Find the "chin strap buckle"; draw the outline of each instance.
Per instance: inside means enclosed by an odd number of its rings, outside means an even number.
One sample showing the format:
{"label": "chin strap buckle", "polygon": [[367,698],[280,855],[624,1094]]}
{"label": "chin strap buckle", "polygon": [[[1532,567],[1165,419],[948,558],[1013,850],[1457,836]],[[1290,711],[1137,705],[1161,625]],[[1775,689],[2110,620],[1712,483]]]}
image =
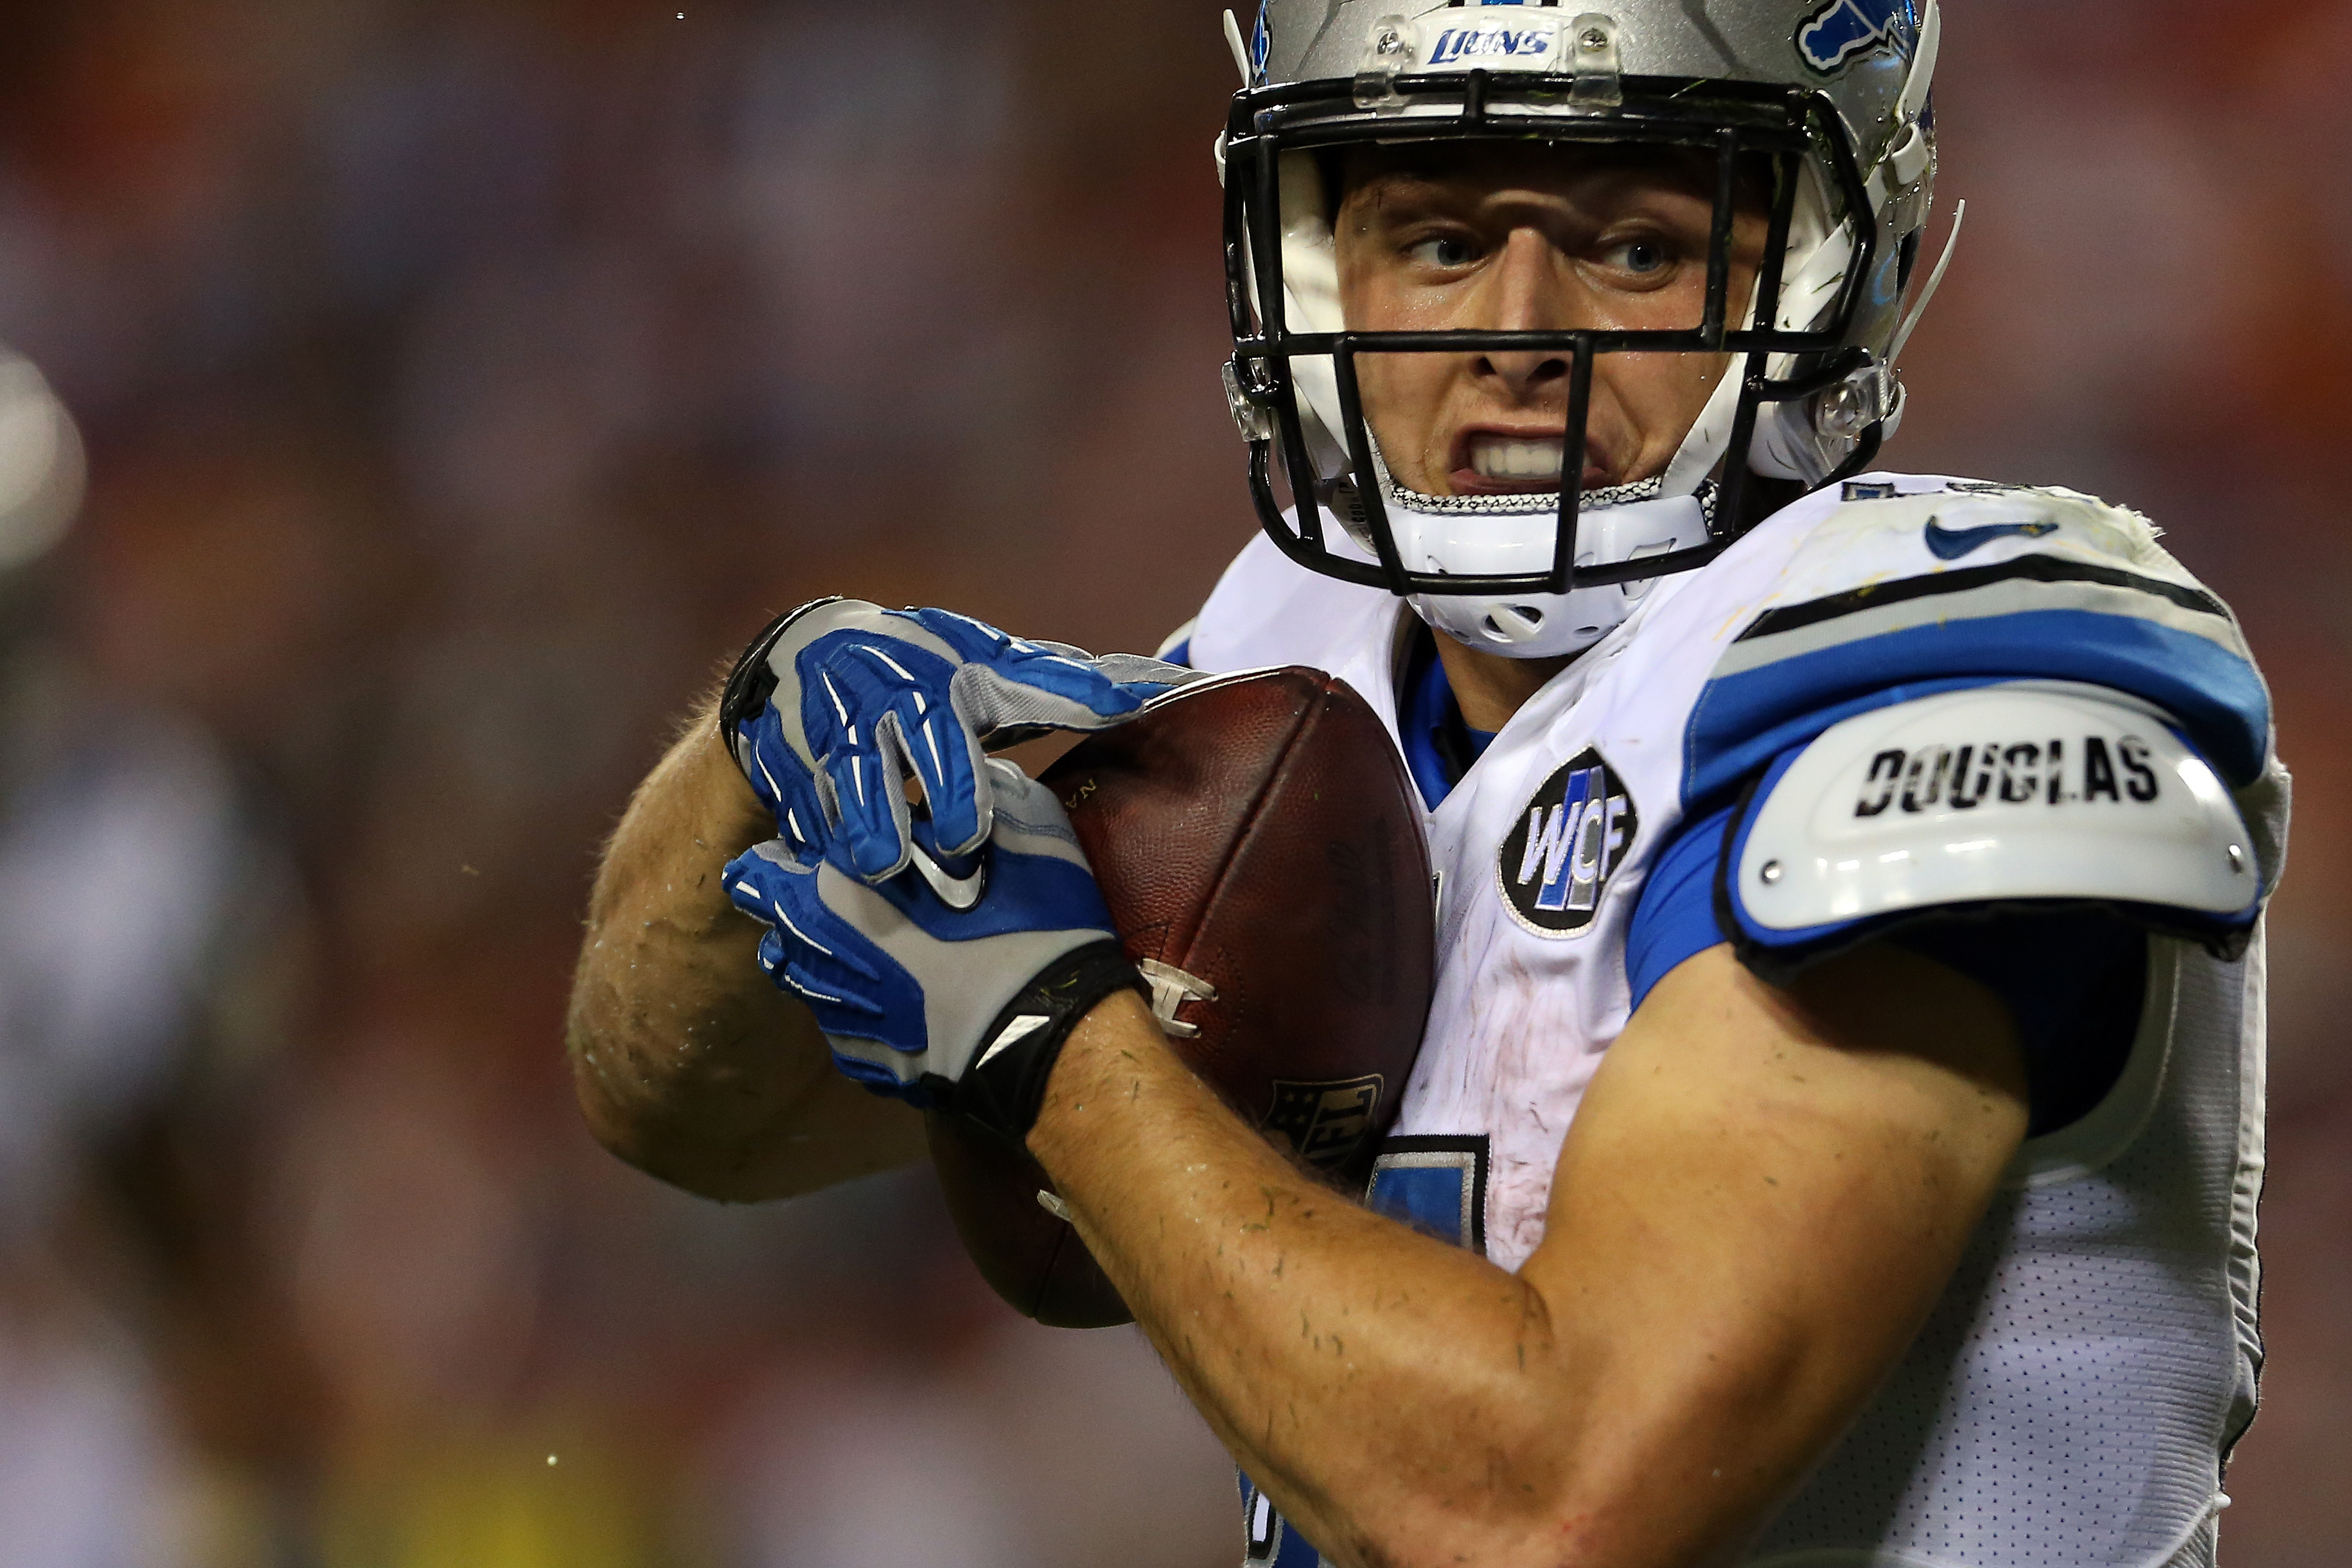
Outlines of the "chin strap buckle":
{"label": "chin strap buckle", "polygon": [[1273,415],[1252,392],[1244,388],[1235,363],[1229,359],[1222,367],[1222,377],[1231,414],[1242,437],[1248,443],[1270,441],[1275,437]]}
{"label": "chin strap buckle", "polygon": [[1818,393],[1814,407],[1814,425],[1822,434],[1847,444],[1858,443],[1872,425],[1892,421],[1900,406],[1904,392],[1890,364],[1875,359]]}

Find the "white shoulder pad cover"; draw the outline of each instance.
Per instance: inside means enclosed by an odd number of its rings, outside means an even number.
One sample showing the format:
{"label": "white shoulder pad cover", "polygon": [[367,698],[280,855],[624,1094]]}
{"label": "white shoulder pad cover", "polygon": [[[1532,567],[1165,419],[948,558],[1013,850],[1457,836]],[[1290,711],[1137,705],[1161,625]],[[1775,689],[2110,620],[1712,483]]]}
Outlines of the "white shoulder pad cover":
{"label": "white shoulder pad cover", "polygon": [[2139,903],[2226,917],[2251,910],[2261,892],[2250,833],[2221,779],[2170,730],[2161,711],[2107,688],[2066,683],[2005,683],[1892,706],[1836,724],[1814,739],[1751,807],[1733,883],[1741,915],[1765,936],[1910,910],[1992,900],[2083,899]]}

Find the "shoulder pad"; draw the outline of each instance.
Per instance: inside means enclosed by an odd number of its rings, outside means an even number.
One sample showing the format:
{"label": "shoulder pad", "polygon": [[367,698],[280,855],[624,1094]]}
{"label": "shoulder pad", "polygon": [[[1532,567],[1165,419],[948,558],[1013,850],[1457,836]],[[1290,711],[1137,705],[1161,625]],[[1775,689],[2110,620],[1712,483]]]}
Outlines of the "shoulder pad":
{"label": "shoulder pad", "polygon": [[1803,946],[1850,923],[1951,905],[2031,900],[2089,901],[2173,912],[2209,936],[2250,925],[2263,891],[2252,838],[2223,781],[2155,706],[2110,690],[2064,682],[1992,685],[1885,706],[1834,725],[1768,771],[1748,808],[1725,869],[1726,892],[1746,938],[1768,949]]}
{"label": "shoulder pad", "polygon": [[2070,491],[1909,479],[1848,483],[1840,501],[1804,523],[1804,535],[1723,651],[1689,716],[1685,738],[1685,805],[1715,800],[1785,752],[1855,714],[1953,688],[2021,680],[2082,683],[2123,693],[2166,713],[2234,788],[2249,787],[2262,773],[2270,749],[2270,698],[2231,612],[2156,543],[2154,529],[2136,515]]}

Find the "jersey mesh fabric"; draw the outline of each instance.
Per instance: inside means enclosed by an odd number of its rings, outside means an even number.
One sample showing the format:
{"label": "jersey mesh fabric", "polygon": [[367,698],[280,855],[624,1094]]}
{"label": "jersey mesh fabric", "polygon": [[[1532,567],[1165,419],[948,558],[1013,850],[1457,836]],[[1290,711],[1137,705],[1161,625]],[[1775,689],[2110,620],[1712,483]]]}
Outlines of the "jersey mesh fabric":
{"label": "jersey mesh fabric", "polygon": [[1906,1357],[1854,1427],[1760,1538],[1750,1563],[1778,1568],[1858,1561],[1838,1552],[1900,1551],[1884,1561],[1937,1568],[2205,1568],[2221,1479],[2214,1456],[2251,1416],[2260,1350],[2248,1321],[2213,1311],[2252,1283],[2252,1215],[2235,1216],[2231,1188],[2242,1149],[2237,1036],[2249,992],[2245,968],[2164,939],[2131,1069],[2102,1112],[2145,1117],[2137,1135],[2114,1158],[2091,1169],[2069,1162],[2115,1130],[2102,1125],[2034,1145],[1974,1236],[1958,1271]]}

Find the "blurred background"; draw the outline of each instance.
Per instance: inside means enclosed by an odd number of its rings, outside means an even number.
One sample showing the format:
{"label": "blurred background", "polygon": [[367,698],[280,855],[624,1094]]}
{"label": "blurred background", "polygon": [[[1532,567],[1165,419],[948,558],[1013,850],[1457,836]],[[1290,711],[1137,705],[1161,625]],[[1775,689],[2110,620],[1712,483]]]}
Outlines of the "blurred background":
{"label": "blurred background", "polygon": [[[905,0],[885,8],[781,0],[10,0],[0,7],[0,336],[38,364],[80,423],[91,481],[78,521],[34,466],[0,465],[16,526],[0,539],[0,1568],[970,1568],[1229,1563],[1239,1556],[1230,1469],[1131,1330],[1056,1333],[1012,1318],[962,1263],[923,1171],[782,1206],[724,1209],[661,1188],[594,1148],[571,1106],[559,1023],[594,848],[687,705],[771,612],[825,591],[954,606],[1089,646],[1149,647],[1189,613],[1252,527],[1216,370],[1224,351],[1211,141],[1234,79],[1213,6],[1199,0]],[[2352,1012],[2352,737],[2342,433],[2352,413],[2352,3],[2232,10],[2160,0],[1951,0],[1940,96],[1945,195],[1972,214],[1951,279],[1906,357],[1915,408],[1894,465],[2074,486],[2143,508],[2240,611],[2269,673],[2299,794],[2294,862],[2274,915],[2265,1411],[2231,1474],[2232,1568],[2335,1568],[2352,1555],[2352,1062],[2340,1021]],[[0,362],[0,435],[71,464],[26,368]]]}

